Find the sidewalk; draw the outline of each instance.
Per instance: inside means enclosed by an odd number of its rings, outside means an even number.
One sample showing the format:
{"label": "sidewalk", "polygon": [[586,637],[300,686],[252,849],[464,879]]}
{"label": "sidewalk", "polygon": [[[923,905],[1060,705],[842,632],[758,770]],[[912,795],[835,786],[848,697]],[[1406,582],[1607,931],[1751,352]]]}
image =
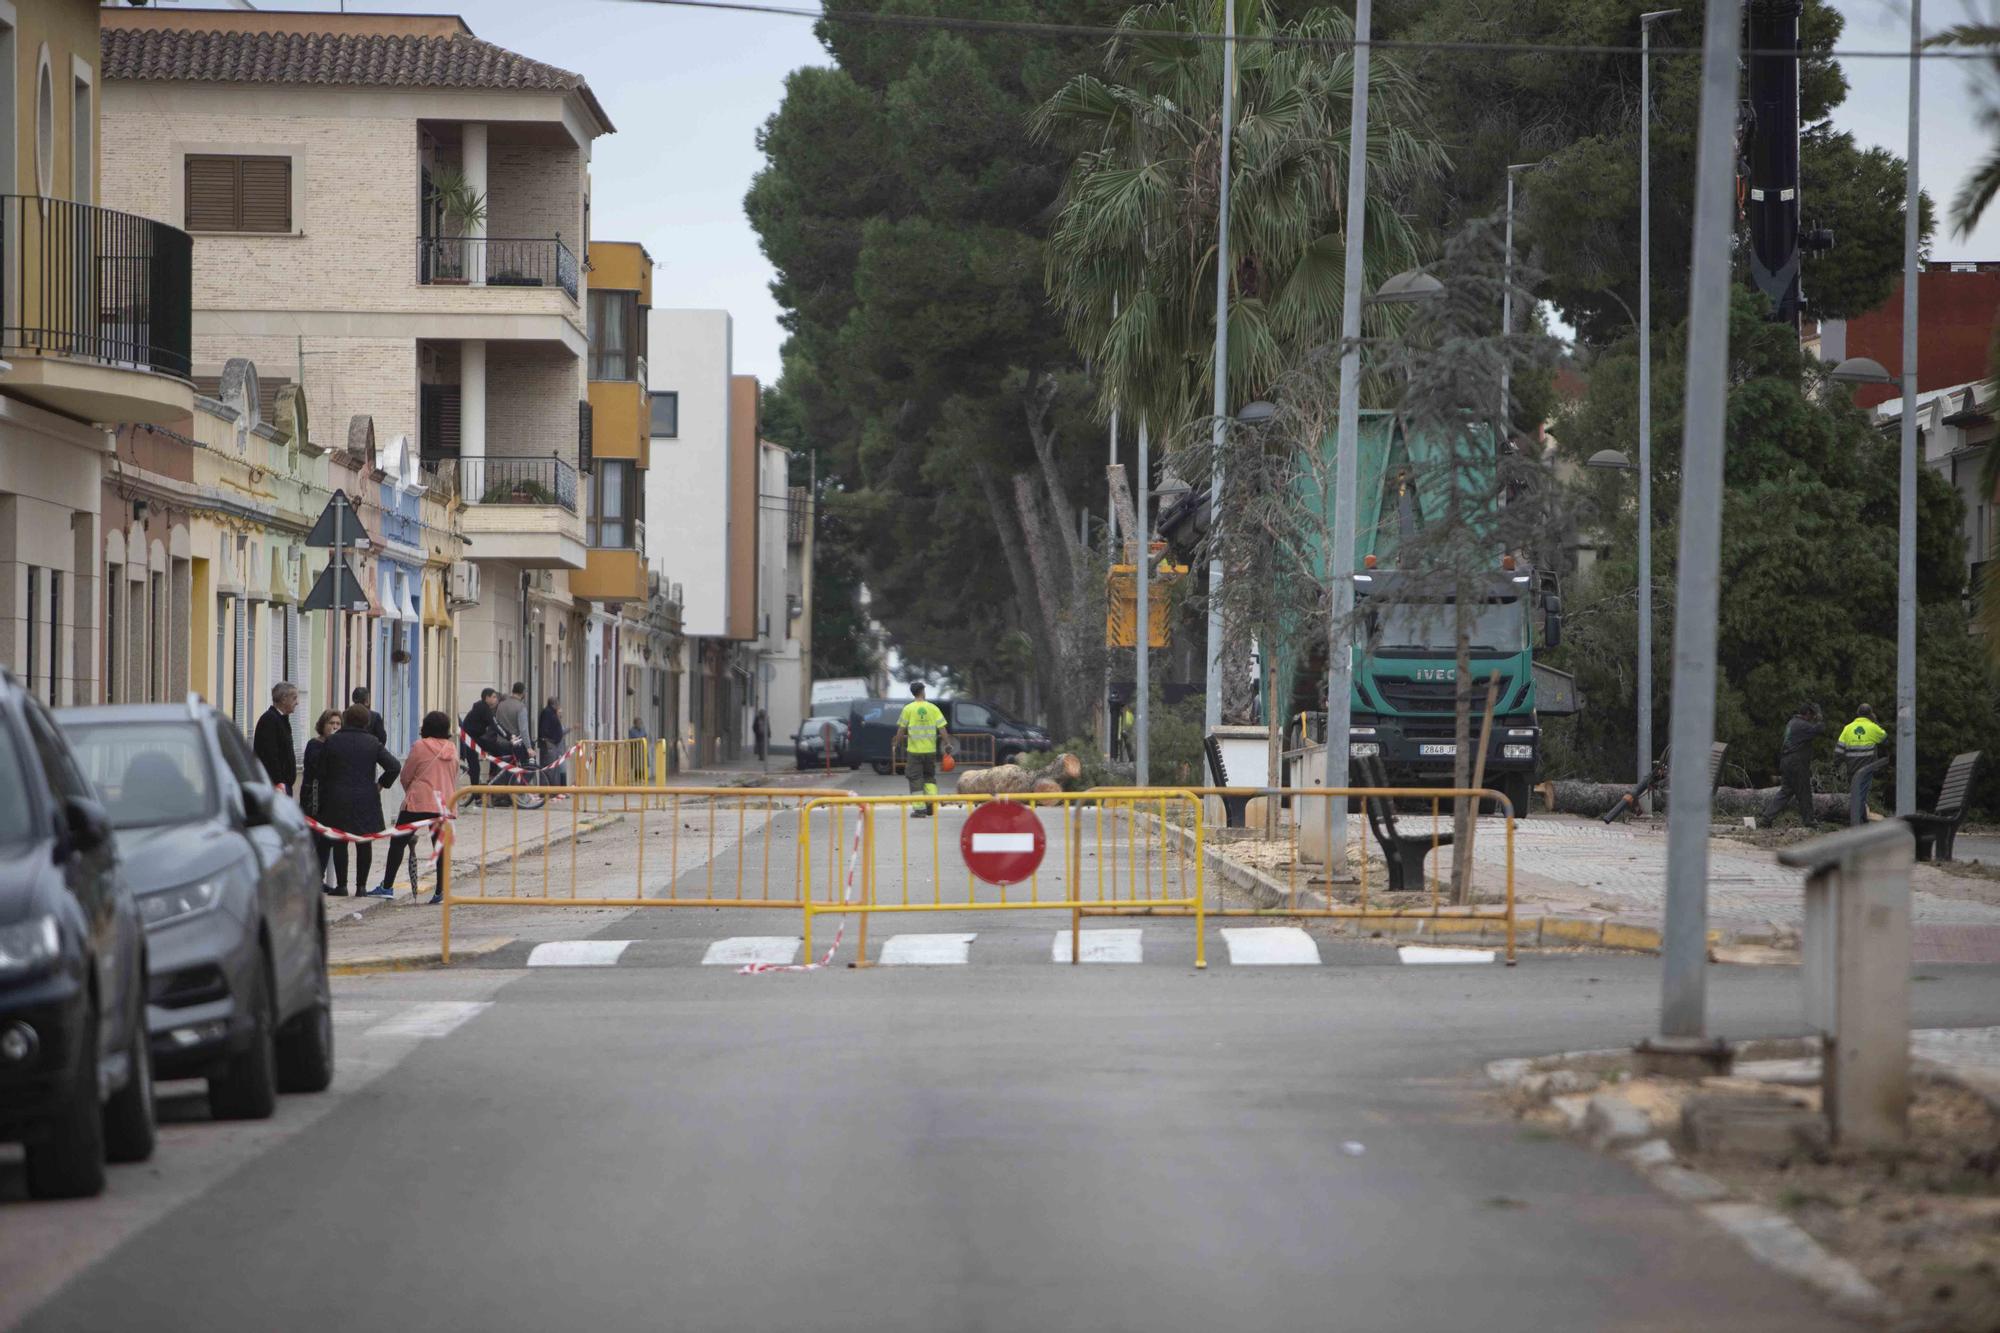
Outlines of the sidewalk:
{"label": "sidewalk", "polygon": [[[1657,948],[1666,892],[1665,822],[1610,825],[1582,817],[1538,814],[1515,824],[1516,918],[1523,923],[1523,942]],[[1713,837],[1709,849],[1708,927],[1717,948],[1795,949],[1803,922],[1803,874],[1777,864],[1775,853],[1726,837]],[[1937,865],[1919,864],[1913,874],[1914,959],[1921,963],[2000,963],[2000,880],[1963,877]],[[1504,881],[1506,845],[1504,820],[1480,819],[1474,853],[1482,899],[1492,896]],[[1233,879],[1264,879],[1263,889],[1287,884],[1286,867],[1238,850],[1259,845],[1212,842],[1211,849],[1232,862]],[[1441,880],[1449,880],[1454,851],[1446,847],[1431,859]],[[1349,844],[1365,835],[1365,823],[1350,817]],[[1380,856],[1371,839],[1368,854]]]}

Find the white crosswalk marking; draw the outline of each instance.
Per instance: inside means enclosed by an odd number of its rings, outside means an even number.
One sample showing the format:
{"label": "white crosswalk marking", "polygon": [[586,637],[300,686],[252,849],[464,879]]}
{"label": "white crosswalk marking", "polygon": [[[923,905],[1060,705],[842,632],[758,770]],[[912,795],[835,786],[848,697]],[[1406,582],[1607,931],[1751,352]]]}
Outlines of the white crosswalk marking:
{"label": "white crosswalk marking", "polygon": [[1403,946],[1398,949],[1400,959],[1404,964],[1419,965],[1442,964],[1490,964],[1496,962],[1496,951],[1458,948],[1442,948],[1419,946]]}
{"label": "white crosswalk marking", "polygon": [[634,941],[626,940],[569,940],[547,942],[536,945],[527,959],[527,967],[558,966],[611,966],[616,964],[624,952]]}
{"label": "white crosswalk marking", "polygon": [[439,1001],[418,1003],[362,1032],[364,1037],[436,1038],[445,1036],[490,1007],[491,1001]]}
{"label": "white crosswalk marking", "polygon": [[703,965],[720,966],[741,966],[751,964],[781,965],[794,961],[801,942],[798,937],[732,937],[716,941],[709,946],[702,959]]}
{"label": "white crosswalk marking", "polygon": [[1317,966],[1321,960],[1315,941],[1303,930],[1295,927],[1228,928],[1221,931],[1233,966]]}
{"label": "white crosswalk marking", "polygon": [[[1114,963],[1137,964],[1142,962],[1142,929],[1094,929],[1081,932],[1080,961],[1084,963]],[[1051,957],[1053,962],[1068,964],[1072,958],[1072,931],[1065,930],[1055,933]]]}
{"label": "white crosswalk marking", "polygon": [[960,965],[968,963],[970,943],[977,937],[975,933],[958,934],[901,934],[890,937],[882,947],[877,962],[883,966],[915,966]]}

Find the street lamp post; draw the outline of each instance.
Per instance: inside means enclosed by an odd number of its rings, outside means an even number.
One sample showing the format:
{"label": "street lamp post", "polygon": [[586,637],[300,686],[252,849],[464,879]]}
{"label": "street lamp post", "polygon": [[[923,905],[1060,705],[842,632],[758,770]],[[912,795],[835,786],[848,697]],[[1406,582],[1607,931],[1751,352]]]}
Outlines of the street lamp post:
{"label": "street lamp post", "polygon": [[[1650,324],[1651,288],[1650,126],[1650,36],[1653,23],[1681,12],[1674,8],[1641,14],[1642,56],[1639,295],[1638,446],[1637,612],[1638,616],[1637,707],[1637,780],[1643,784],[1653,762],[1653,703],[1652,590],[1651,347]],[[1642,798],[1642,809],[1650,814],[1651,792]]]}
{"label": "street lamp post", "polygon": [[1229,235],[1233,129],[1234,39],[1234,0],[1225,0],[1224,64],[1222,98],[1212,410],[1213,465],[1210,488],[1211,517],[1209,538],[1212,552],[1209,567],[1204,717],[1205,731],[1211,732],[1221,724],[1221,696],[1223,621],[1219,595],[1223,577],[1223,566],[1217,541],[1223,519],[1223,481],[1222,453],[1227,425],[1228,384],[1227,367],[1228,353]]}
{"label": "street lamp post", "polygon": [[[1516,185],[1516,173],[1542,165],[1538,162],[1509,164],[1506,169],[1505,237],[1502,326],[1503,341],[1512,331],[1512,291],[1514,260],[1514,220]],[[1500,375],[1500,394],[1502,445],[1511,439],[1512,417],[1511,405],[1510,368],[1503,349],[1503,358]]]}
{"label": "street lamp post", "polygon": [[[1351,663],[1344,649],[1346,622],[1352,610],[1357,500],[1360,329],[1364,279],[1363,257],[1365,229],[1367,128],[1372,0],[1355,0],[1352,94],[1345,233],[1342,344],[1338,404],[1332,549],[1326,560],[1329,589],[1328,659],[1327,664],[1326,782],[1333,787],[1348,786],[1351,712]],[[1329,877],[1344,865],[1346,801],[1331,801],[1327,850]]]}
{"label": "street lamp post", "polygon": [[1142,415],[1138,427],[1138,468],[1134,544],[1136,606],[1135,611],[1135,727],[1137,734],[1134,739],[1135,785],[1143,789],[1149,784],[1150,683],[1149,675],[1150,605],[1150,555],[1152,528],[1150,509],[1150,441],[1148,419]]}
{"label": "street lamp post", "polygon": [[1691,273],[1672,689],[1670,780],[1675,797],[1668,805],[1668,855],[1663,937],[1660,1036],[1650,1045],[1661,1064],[1703,1063],[1717,1056],[1704,1040],[1708,846],[1712,802],[1707,771],[1714,730],[1723,459],[1728,400],[1730,245],[1737,92],[1742,13],[1740,0],[1711,0],[1705,13]]}
{"label": "street lamp post", "polygon": [[1896,812],[1899,817],[1914,813],[1916,789],[1916,626],[1915,553],[1917,468],[1918,259],[1920,238],[1919,161],[1919,121],[1922,33],[1920,0],[1911,0],[1911,47],[1908,106],[1901,387],[1896,730]]}

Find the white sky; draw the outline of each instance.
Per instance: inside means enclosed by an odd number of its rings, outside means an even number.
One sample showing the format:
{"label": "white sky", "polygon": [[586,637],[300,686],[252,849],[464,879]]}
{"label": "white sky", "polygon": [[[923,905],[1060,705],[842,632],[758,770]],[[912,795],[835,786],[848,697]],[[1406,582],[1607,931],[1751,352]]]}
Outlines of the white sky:
{"label": "white sky", "polygon": [[[515,51],[584,74],[620,130],[597,143],[594,160],[594,234],[602,238],[641,241],[656,259],[655,304],[728,309],[735,318],[735,369],[772,383],[778,375],[783,334],[768,288],[772,273],[742,212],[742,199],[761,162],[755,132],[778,106],[789,71],[826,60],[806,20],[729,12],[707,13],[628,0],[469,0],[457,7],[478,35]],[[1942,212],[1986,145],[1986,135],[1973,121],[1968,69],[1939,60],[1927,65],[1919,176]],[[1853,91],[1835,119],[1862,141],[1905,152],[1908,67],[1903,61],[1865,60],[1846,64]],[[1907,11],[1901,0],[1833,0],[1849,21],[1842,45],[1882,49],[1907,45]],[[1970,240],[1955,240],[1941,220],[1933,257],[2000,260],[2000,205]],[[1926,26],[1930,32],[1971,17],[2000,0],[1930,0]],[[353,8],[413,12],[450,10],[450,0],[356,0]],[[340,0],[295,0],[258,7],[337,10]]]}

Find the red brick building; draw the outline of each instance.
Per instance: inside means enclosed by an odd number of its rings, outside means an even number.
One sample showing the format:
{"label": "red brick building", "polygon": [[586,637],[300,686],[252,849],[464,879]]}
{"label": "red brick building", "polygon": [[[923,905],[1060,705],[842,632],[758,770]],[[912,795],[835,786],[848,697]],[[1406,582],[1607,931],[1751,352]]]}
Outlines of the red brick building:
{"label": "red brick building", "polygon": [[[1990,351],[2000,313],[2000,262],[1957,261],[1935,264],[1919,274],[1918,393],[1979,381],[1989,375]],[[1901,375],[1903,294],[1901,283],[1883,306],[1847,321],[1825,321],[1821,329],[1820,354],[1829,363],[1856,356],[1872,358],[1894,375]],[[1867,408],[1901,396],[1898,385],[1861,386],[1854,400]]]}

